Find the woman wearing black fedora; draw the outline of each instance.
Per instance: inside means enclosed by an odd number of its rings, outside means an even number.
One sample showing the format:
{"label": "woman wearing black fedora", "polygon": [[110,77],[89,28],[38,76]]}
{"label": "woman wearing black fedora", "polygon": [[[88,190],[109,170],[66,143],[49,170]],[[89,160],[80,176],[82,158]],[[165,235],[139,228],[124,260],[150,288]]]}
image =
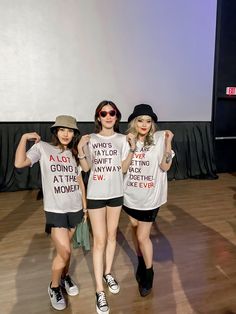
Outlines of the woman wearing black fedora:
{"label": "woman wearing black fedora", "polygon": [[[15,168],[32,167],[38,160],[40,163],[42,186],[44,198],[44,209],[46,220],[45,232],[51,234],[51,238],[56,250],[56,254],[52,263],[51,281],[48,287],[48,292],[52,307],[57,310],[62,310],[66,308],[66,302],[61,290],[61,286],[66,291],[68,295],[74,296],[79,293],[79,288],[69,275],[69,268],[71,253],[71,240],[77,224],[81,222],[83,217],[83,212],[82,208],[86,208],[85,190],[82,178],[80,173],[81,171],[77,154],[73,147],[78,136],[79,132],[75,118],[71,116],[63,115],[57,117],[55,123],[51,126],[52,136],[52,142],[48,143],[40,140],[40,136],[35,132],[23,134],[17,148],[15,158]],[[35,141],[34,145],[26,152],[26,146],[28,141]]]}
{"label": "woman wearing black fedora", "polygon": [[163,204],[167,201],[167,171],[170,169],[173,155],[171,144],[173,138],[173,134],[170,130],[164,131],[157,131],[156,124],[158,119],[151,106],[147,104],[140,104],[135,107],[132,114],[128,117],[128,128],[127,133],[132,133],[136,139],[136,147],[133,151],[133,156],[132,161],[126,174],[124,180],[124,202],[123,209],[129,216],[132,227],[132,233],[134,245],[138,256],[138,265],[136,273],[136,280],[138,281],[140,294],[144,297],[150,293],[152,288],[154,275],[153,266],[153,247],[150,239],[150,235],[152,224],[155,220],[160,207]]}

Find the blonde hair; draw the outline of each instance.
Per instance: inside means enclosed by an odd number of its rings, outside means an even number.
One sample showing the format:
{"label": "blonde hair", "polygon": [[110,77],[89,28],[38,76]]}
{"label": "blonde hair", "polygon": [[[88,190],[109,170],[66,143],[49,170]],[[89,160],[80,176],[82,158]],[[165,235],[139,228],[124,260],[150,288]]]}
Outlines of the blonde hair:
{"label": "blonde hair", "polygon": [[[154,144],[153,134],[156,132],[157,128],[156,124],[155,123],[151,117],[152,123],[151,127],[149,131],[145,137],[144,144],[144,146],[150,146]],[[138,139],[138,133],[136,129],[136,124],[138,120],[139,119],[145,116],[142,116],[144,115],[140,116],[139,116],[130,121],[129,125],[128,123],[128,128],[126,132],[126,134],[130,133],[134,135],[137,141]]]}

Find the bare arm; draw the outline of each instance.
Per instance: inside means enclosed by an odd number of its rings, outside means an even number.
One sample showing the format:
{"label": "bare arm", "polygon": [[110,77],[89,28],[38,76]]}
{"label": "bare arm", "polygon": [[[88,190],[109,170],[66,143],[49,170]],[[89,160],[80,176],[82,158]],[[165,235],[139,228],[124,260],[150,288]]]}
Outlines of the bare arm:
{"label": "bare arm", "polygon": [[165,132],[165,145],[164,154],[161,162],[160,167],[163,171],[168,171],[170,169],[172,162],[172,145],[171,145],[174,134],[171,131],[167,130]]}
{"label": "bare arm", "polygon": [[78,157],[80,161],[80,165],[82,169],[84,172],[88,172],[90,170],[90,166],[86,158],[86,152],[85,148],[87,145],[90,139],[90,137],[89,135],[85,135],[83,136],[82,136],[77,146],[78,153]]}
{"label": "bare arm", "polygon": [[125,173],[127,172],[130,165],[132,161],[133,156],[135,151],[136,145],[136,139],[134,135],[130,133],[127,136],[127,141],[128,141],[130,146],[130,150],[127,157],[122,163],[122,172]]}
{"label": "bare arm", "polygon": [[82,175],[79,175],[77,178],[79,187],[81,191],[82,197],[82,203],[84,214],[85,219],[87,219],[87,208],[86,193],[85,186],[83,180]]}
{"label": "bare arm", "polygon": [[26,145],[28,140],[32,140],[36,143],[40,141],[40,136],[35,132],[31,132],[33,133],[27,133],[23,134],[17,148],[15,156],[15,162],[14,164],[16,168],[23,168],[31,165],[31,162],[29,158],[27,158],[26,153]]}

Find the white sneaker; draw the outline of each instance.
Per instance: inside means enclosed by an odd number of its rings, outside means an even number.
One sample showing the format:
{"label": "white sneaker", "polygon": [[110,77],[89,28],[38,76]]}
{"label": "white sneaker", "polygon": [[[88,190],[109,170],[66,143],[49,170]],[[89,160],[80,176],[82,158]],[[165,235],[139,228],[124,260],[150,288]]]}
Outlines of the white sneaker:
{"label": "white sneaker", "polygon": [[65,275],[67,276],[63,279],[61,279],[61,281],[60,285],[66,290],[67,294],[71,296],[75,296],[79,294],[79,289],[78,287],[69,275]]}
{"label": "white sneaker", "polygon": [[108,275],[104,275],[103,278],[106,283],[108,287],[110,292],[114,294],[115,294],[119,293],[120,289],[120,287],[118,283],[113,277],[111,274],[106,274]]}
{"label": "white sneaker", "polygon": [[52,307],[57,310],[64,310],[66,307],[66,303],[60,287],[52,288],[50,287],[51,283],[48,287],[48,292],[50,299]]}
{"label": "white sneaker", "polygon": [[104,291],[102,291],[98,293],[96,291],[96,310],[98,314],[109,314],[109,308],[108,303],[106,299],[106,296]]}

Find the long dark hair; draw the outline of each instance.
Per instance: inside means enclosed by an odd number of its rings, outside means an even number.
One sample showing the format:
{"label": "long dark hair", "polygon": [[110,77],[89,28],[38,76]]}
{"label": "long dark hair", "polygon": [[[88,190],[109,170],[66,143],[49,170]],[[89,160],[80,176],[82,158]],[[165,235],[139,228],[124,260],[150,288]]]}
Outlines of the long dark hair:
{"label": "long dark hair", "polygon": [[121,113],[117,107],[114,102],[107,100],[103,100],[105,101],[100,102],[95,111],[95,118],[94,116],[95,124],[95,133],[99,133],[101,131],[102,127],[101,123],[98,118],[99,118],[99,114],[103,107],[107,105],[109,105],[116,111],[116,115],[117,119],[114,125],[114,131],[119,133],[119,123],[121,119]]}
{"label": "long dark hair", "polygon": [[[79,163],[77,148],[77,145],[79,141],[80,137],[79,132],[75,129],[73,129],[74,133],[74,136],[71,141],[68,145],[67,147],[71,152],[73,157],[74,157],[78,166]],[[65,149],[64,147],[59,140],[57,134],[60,127],[55,127],[52,131],[51,145],[59,147],[61,150],[62,153]]]}

